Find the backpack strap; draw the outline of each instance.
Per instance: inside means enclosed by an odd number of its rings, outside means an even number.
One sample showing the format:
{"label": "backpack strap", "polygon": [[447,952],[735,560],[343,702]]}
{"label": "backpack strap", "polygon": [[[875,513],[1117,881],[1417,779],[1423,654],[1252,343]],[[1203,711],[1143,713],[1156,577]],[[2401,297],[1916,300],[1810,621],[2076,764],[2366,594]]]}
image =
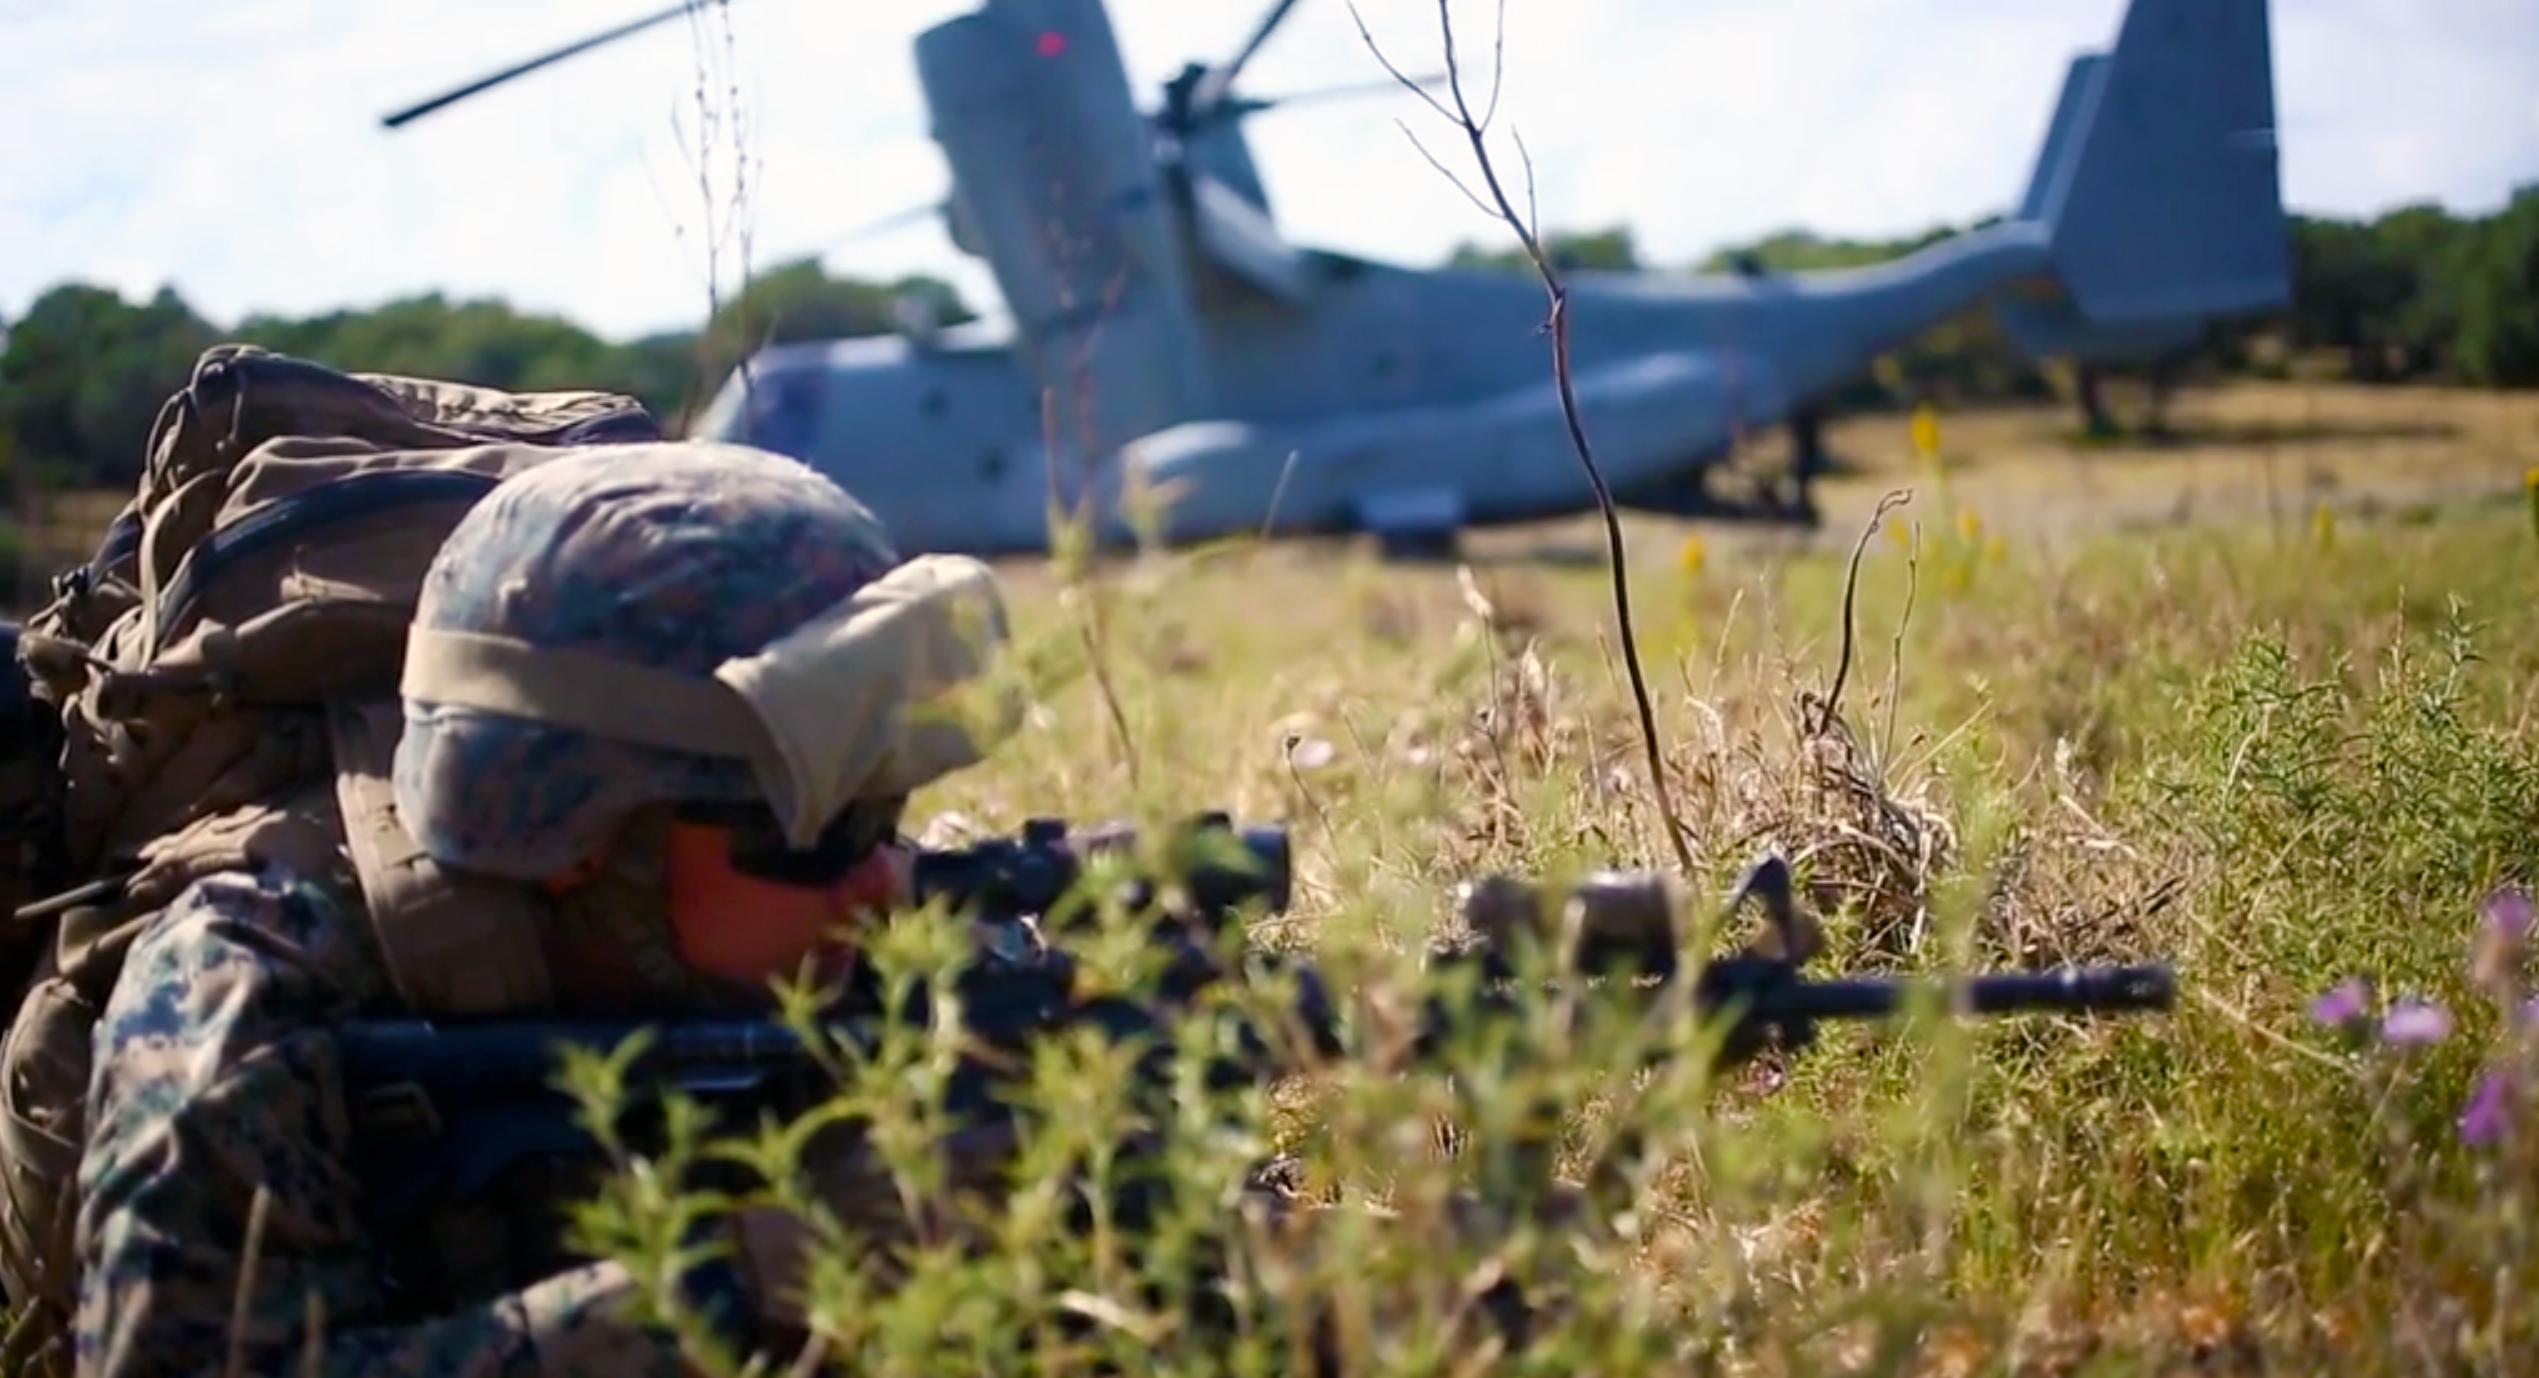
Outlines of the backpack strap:
{"label": "backpack strap", "polygon": [[218,528],[188,551],[154,602],[150,621],[154,635],[143,647],[145,657],[168,634],[182,629],[195,612],[202,589],[236,565],[322,533],[325,529],[412,506],[449,502],[473,502],[494,490],[503,475],[455,469],[381,469],[350,474],[277,501]]}

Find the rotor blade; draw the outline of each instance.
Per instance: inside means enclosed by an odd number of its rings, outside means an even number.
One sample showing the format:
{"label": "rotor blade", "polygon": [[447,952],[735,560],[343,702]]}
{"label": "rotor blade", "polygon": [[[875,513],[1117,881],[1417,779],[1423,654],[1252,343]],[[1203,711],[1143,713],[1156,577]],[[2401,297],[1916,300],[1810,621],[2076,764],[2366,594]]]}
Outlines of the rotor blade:
{"label": "rotor blade", "polygon": [[1206,72],[1193,93],[1190,108],[1194,114],[1203,116],[1224,99],[1245,65],[1284,20],[1297,0],[1273,0],[1272,7],[1231,60]]}
{"label": "rotor blade", "polygon": [[[1401,91],[1405,85],[1403,81],[1389,76],[1381,79],[1314,88],[1283,94],[1248,99],[1243,104],[1251,111],[1261,111],[1288,105]],[[1445,84],[1449,79],[1449,73],[1440,71],[1417,78],[1408,84],[1424,90]]]}
{"label": "rotor blade", "polygon": [[688,12],[697,0],[682,0],[679,4],[502,70],[471,83],[382,117],[382,126],[392,130],[467,97],[591,49],[628,36]]}
{"label": "rotor blade", "polygon": [[[1205,114],[1193,114],[1183,117],[1182,133],[1192,134],[1224,121],[1291,105],[1352,97],[1374,96],[1403,90],[1404,81],[1387,76],[1383,79],[1313,88],[1265,97],[1230,97]],[[1408,84],[1423,90],[1445,84],[1451,78],[1447,72],[1436,72],[1415,79]],[[1170,110],[1160,110],[1149,116],[1159,121],[1169,118]]]}
{"label": "rotor blade", "polygon": [[936,200],[892,213],[845,232],[825,242],[821,247],[821,252],[849,243],[891,231],[944,213],[949,205],[946,201]]}

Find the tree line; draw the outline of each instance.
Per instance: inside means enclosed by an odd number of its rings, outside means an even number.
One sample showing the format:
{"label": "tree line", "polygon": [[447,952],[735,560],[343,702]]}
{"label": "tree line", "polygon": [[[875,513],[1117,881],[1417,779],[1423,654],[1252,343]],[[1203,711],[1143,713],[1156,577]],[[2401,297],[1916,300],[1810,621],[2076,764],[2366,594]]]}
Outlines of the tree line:
{"label": "tree line", "polygon": [[[225,326],[206,319],[169,288],[137,301],[92,284],[71,281],[44,292],[16,320],[0,320],[0,453],[16,476],[50,484],[125,484],[134,477],[158,403],[182,383],[197,354],[215,342],[244,341],[351,370],[430,376],[507,389],[608,388],[636,395],[675,425],[703,403],[747,351],[770,343],[890,332],[902,297],[923,298],[943,325],[976,316],[950,285],[924,276],[877,282],[832,276],[814,259],[763,271],[697,329],[611,342],[564,318],[519,310],[498,299],[458,300],[432,293],[306,317],[255,315]],[[2092,429],[2120,427],[2097,392],[2102,377],[2131,374],[2152,383],[2150,425],[2167,390],[2185,382],[2233,376],[2329,375],[2358,381],[2519,388],[2539,386],[2539,183],[2490,216],[2456,216],[2435,205],[2412,206],[2370,219],[2292,218],[2293,305],[2273,318],[2212,331],[2193,349],[2119,370],[2080,370],[2020,356],[1980,310],[1936,326],[1826,403],[1830,412],[1893,408],[1930,398],[1958,405],[2058,397],[2076,404]],[[1942,226],[1894,241],[1854,241],[1791,231],[1721,250],[1687,270],[1790,271],[1866,265],[1894,258],[1975,226]],[[1627,227],[1547,234],[1546,249],[1566,269],[1664,270],[1643,260]],[[1520,252],[1461,246],[1449,263],[1531,272]]]}
{"label": "tree line", "polygon": [[184,384],[199,353],[217,343],[245,342],[348,370],[446,379],[509,390],[606,388],[636,396],[673,426],[704,405],[742,357],[768,344],[889,332],[902,299],[925,301],[943,326],[976,318],[951,285],[924,275],[882,282],[832,277],[813,259],[764,270],[717,309],[702,328],[613,342],[559,316],[520,310],[499,299],[455,300],[436,292],[298,318],[258,314],[225,326],[205,318],[168,287],[139,302],[87,282],[62,283],[37,297],[17,320],[0,321],[0,451],[21,473],[48,485],[123,485],[138,476],[144,444],[160,402]]}
{"label": "tree line", "polygon": [[[2180,382],[2228,377],[2329,377],[2376,384],[2411,383],[2490,388],[2539,387],[2539,184],[2531,184],[2489,216],[2457,216],[2434,204],[2412,205],[2369,220],[2290,216],[2291,304],[2273,317],[2215,327],[2188,350],[2118,368],[2077,369],[2060,360],[2030,360],[2014,349],[1986,311],[1967,312],[1932,329],[1827,402],[1833,411],[1891,409],[1929,398],[1957,403],[2058,398],[2076,403],[2090,429],[2109,432],[2122,424],[2099,402],[2095,384],[2107,377],[2129,377],[2152,385],[2151,406]],[[1715,252],[1694,267],[1703,272],[1801,271],[1865,266],[1893,259],[1998,219],[1989,217],[1965,226],[1938,225],[1919,235],[1888,241],[1833,240],[1795,229]],[[1563,271],[1649,270],[1627,227],[1545,234],[1545,254]],[[1453,263],[1531,272],[1530,262],[1519,249],[1484,250],[1468,244],[1454,251]]]}

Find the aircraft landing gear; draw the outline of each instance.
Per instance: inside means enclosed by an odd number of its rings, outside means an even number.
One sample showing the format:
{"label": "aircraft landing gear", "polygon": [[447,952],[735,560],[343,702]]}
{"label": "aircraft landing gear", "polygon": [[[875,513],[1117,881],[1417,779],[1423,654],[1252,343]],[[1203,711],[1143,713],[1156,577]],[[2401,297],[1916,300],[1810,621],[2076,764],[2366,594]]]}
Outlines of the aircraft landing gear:
{"label": "aircraft landing gear", "polygon": [[1369,493],[1359,499],[1357,518],[1360,529],[1374,539],[1380,558],[1389,563],[1451,562],[1459,557],[1461,536],[1467,513],[1460,494],[1442,489]]}
{"label": "aircraft landing gear", "polygon": [[1789,421],[1792,446],[1792,456],[1788,478],[1791,491],[1789,507],[1794,519],[1811,528],[1822,526],[1822,517],[1813,495],[1813,483],[1830,469],[1822,441],[1822,412],[1813,404],[1803,404],[1794,411]]}
{"label": "aircraft landing gear", "polygon": [[1822,523],[1811,488],[1812,474],[1796,470],[1786,476],[1755,474],[1734,485],[1743,492],[1734,495],[1722,493],[1716,479],[1725,466],[1717,460],[1629,492],[1616,494],[1616,505],[1623,509],[1679,518],[1771,524],[1797,524],[1812,528]]}
{"label": "aircraft landing gear", "polygon": [[1435,564],[1452,563],[1460,559],[1461,547],[1459,533],[1452,530],[1406,530],[1373,532],[1379,559],[1388,564]]}
{"label": "aircraft landing gear", "polygon": [[1796,471],[1787,476],[1783,484],[1774,485],[1769,489],[1770,499],[1782,520],[1811,529],[1822,527],[1822,514],[1813,494],[1813,475],[1802,471]]}
{"label": "aircraft landing gear", "polygon": [[1812,486],[1807,478],[1794,476],[1790,484],[1791,494],[1782,504],[1783,519],[1812,530],[1823,525],[1822,514],[1813,496]]}

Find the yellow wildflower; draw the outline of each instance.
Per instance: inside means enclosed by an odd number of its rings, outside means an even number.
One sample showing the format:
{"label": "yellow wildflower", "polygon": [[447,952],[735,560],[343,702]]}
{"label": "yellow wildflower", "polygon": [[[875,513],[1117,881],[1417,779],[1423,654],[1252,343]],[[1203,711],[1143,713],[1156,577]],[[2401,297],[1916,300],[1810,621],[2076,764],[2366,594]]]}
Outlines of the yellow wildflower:
{"label": "yellow wildflower", "polygon": [[1939,453],[1940,441],[1939,424],[1935,409],[1927,402],[1917,403],[1912,416],[1911,435],[1914,449],[1924,460],[1936,460]]}

